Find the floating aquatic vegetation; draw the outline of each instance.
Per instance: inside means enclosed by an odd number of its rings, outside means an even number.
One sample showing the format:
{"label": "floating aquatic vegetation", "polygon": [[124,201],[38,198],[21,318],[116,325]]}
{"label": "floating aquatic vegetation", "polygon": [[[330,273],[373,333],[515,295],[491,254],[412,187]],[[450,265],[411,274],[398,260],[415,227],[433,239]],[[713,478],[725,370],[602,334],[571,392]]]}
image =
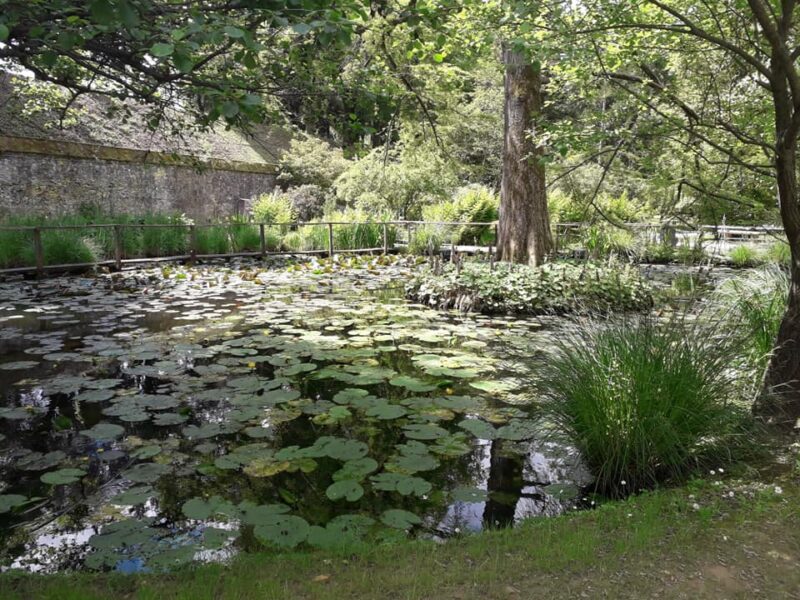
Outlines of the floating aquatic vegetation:
{"label": "floating aquatic vegetation", "polygon": [[[523,406],[509,405],[527,361],[535,355],[542,323],[447,315],[405,302],[392,282],[402,281],[406,266],[354,261],[320,268],[263,271],[256,263],[188,268],[178,272],[145,269],[97,277],[0,283],[0,296],[9,303],[0,310],[0,389],[5,390],[0,412],[3,487],[0,496],[0,514],[24,525],[49,511],[74,515],[75,523],[97,529],[79,553],[79,564],[55,562],[57,568],[161,570],[189,562],[208,552],[235,552],[238,547],[292,548],[303,544],[328,548],[397,531],[446,531],[450,502],[486,502],[495,492],[487,487],[490,473],[500,462],[490,460],[488,443],[517,458],[518,481],[527,480],[525,463],[537,431]],[[547,484],[573,483],[571,468],[552,469]],[[568,505],[565,488],[550,487]],[[38,537],[28,542],[32,564]],[[6,550],[5,560],[22,558]],[[58,531],[58,520],[47,531]]]}

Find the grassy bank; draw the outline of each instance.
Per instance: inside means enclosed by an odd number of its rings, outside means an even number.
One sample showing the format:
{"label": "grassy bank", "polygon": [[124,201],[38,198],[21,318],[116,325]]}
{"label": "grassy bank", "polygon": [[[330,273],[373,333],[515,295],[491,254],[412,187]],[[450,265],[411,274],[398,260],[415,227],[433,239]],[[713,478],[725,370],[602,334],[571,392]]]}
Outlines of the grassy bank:
{"label": "grassy bank", "polygon": [[800,488],[796,479],[767,485],[746,485],[723,481],[692,482],[684,488],[656,492],[605,505],[598,509],[555,518],[532,519],[516,529],[485,533],[440,545],[430,542],[413,542],[335,553],[319,552],[242,556],[230,565],[207,565],[166,575],[63,575],[48,577],[0,575],[0,596],[4,599],[160,599],[385,598],[493,598],[582,597],[792,598],[800,588]]}

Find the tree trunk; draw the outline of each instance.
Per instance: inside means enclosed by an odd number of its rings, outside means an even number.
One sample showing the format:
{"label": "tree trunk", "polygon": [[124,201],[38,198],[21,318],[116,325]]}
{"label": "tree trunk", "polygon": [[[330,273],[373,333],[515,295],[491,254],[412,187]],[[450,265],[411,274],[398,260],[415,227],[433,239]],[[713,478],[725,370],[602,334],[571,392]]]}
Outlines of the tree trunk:
{"label": "tree trunk", "polygon": [[793,107],[785,73],[780,62],[773,56],[775,72],[773,84],[773,98],[775,109],[776,141],[775,162],[781,219],[791,251],[791,282],[787,308],[779,329],[778,338],[766,373],[763,392],[754,406],[754,413],[775,424],[793,426],[800,418],[800,209],[797,192],[797,135],[792,125]]}
{"label": "tree trunk", "polygon": [[775,348],[766,373],[764,390],[754,407],[754,413],[775,424],[793,426],[800,418],[800,210],[798,206],[796,164],[796,143],[790,143],[789,147],[777,148],[776,165],[781,215],[791,252],[791,282],[787,308],[781,323]]}
{"label": "tree trunk", "polygon": [[503,165],[497,253],[499,260],[534,265],[543,263],[552,249],[552,240],[546,194],[544,165],[541,159],[541,152],[531,134],[531,129],[535,127],[535,119],[540,115],[542,103],[541,78],[539,69],[533,66],[523,53],[509,48],[503,48],[503,61],[506,66],[505,75],[505,92]]}

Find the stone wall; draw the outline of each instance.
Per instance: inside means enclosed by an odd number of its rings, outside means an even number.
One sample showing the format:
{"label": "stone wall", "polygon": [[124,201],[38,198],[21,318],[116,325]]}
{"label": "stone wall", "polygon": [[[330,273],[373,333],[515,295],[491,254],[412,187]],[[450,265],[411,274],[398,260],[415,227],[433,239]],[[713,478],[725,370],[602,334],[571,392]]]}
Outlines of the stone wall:
{"label": "stone wall", "polygon": [[121,213],[140,214],[158,212],[180,212],[196,219],[213,219],[247,211],[249,199],[272,190],[275,184],[274,173],[219,169],[204,165],[192,166],[159,164],[90,158],[78,158],[6,151],[0,153],[0,217],[21,213],[50,214],[77,212],[82,206],[95,206],[110,214]]}

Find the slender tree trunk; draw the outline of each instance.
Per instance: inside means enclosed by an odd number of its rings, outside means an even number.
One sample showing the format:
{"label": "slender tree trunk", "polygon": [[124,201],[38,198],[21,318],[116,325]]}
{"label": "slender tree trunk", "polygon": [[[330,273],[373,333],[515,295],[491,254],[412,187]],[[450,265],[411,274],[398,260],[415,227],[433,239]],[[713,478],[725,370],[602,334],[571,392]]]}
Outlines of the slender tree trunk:
{"label": "slender tree trunk", "polygon": [[505,76],[505,91],[503,167],[497,253],[499,260],[534,265],[543,263],[552,249],[552,240],[546,194],[544,165],[541,161],[541,152],[530,134],[542,107],[541,75],[539,69],[533,66],[523,53],[509,48],[503,48],[503,61],[506,67]]}
{"label": "slender tree trunk", "polygon": [[791,133],[793,108],[786,80],[779,72],[773,92],[776,127],[776,152],[775,161],[781,218],[791,253],[791,282],[787,308],[781,324],[773,353],[766,373],[764,390],[754,406],[754,412],[776,424],[793,426],[800,418],[800,207],[798,203],[797,170],[797,137]]}

